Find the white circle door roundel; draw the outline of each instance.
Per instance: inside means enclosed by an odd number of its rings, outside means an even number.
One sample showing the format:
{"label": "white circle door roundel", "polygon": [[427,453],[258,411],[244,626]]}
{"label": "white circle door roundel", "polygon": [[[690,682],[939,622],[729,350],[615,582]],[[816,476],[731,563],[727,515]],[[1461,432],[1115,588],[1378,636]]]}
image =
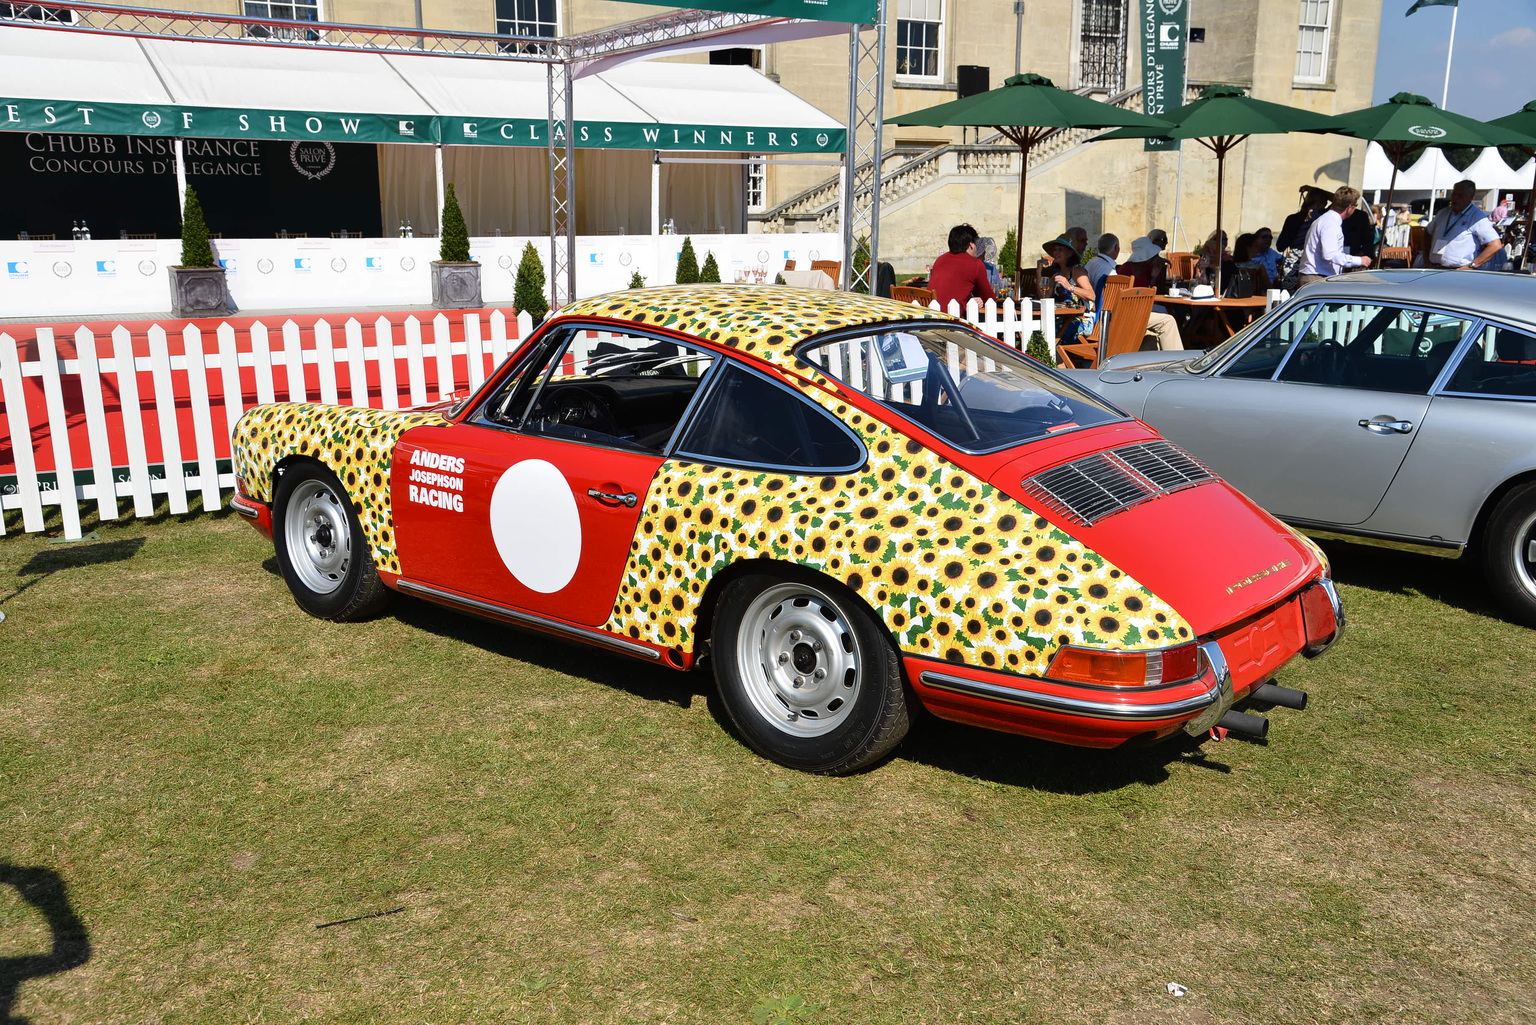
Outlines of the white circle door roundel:
{"label": "white circle door roundel", "polygon": [[581,524],[574,494],[560,470],[548,461],[532,459],[515,463],[502,474],[493,491],[490,509],[490,525],[497,552],[509,571],[522,584],[535,592],[552,593],[564,588],[575,575],[580,559],[582,541]]}

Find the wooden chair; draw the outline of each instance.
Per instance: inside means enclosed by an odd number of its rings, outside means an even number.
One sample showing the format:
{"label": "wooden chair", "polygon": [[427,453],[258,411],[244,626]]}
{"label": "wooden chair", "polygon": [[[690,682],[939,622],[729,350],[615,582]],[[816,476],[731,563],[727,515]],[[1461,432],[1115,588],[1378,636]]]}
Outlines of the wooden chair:
{"label": "wooden chair", "polygon": [[1411,267],[1413,262],[1414,250],[1409,246],[1397,247],[1391,247],[1385,246],[1380,249],[1379,259],[1381,267],[1386,267],[1390,261],[1399,262],[1405,267]]}
{"label": "wooden chair", "polygon": [[1039,298],[1039,272],[1034,268],[1022,268],[1019,272],[1019,278],[1015,292],[1015,297],[1021,300]]}
{"label": "wooden chair", "polygon": [[810,269],[824,271],[832,279],[834,288],[841,287],[841,261],[812,260]]}
{"label": "wooden chair", "polygon": [[56,240],[56,233],[38,233],[18,232],[18,240]]}
{"label": "wooden chair", "polygon": [[343,239],[350,238],[359,238],[363,236],[359,232],[344,230],[330,232],[331,238],[339,238]]}
{"label": "wooden chair", "polygon": [[1423,264],[1427,266],[1428,251],[1430,242],[1430,236],[1428,226],[1414,225],[1409,228],[1408,248],[1412,251],[1413,256],[1408,266],[1414,266],[1419,264],[1422,257]]}
{"label": "wooden chair", "polygon": [[796,270],[796,261],[791,259],[786,261],[783,270],[790,271]]}
{"label": "wooden chair", "polygon": [[1180,280],[1187,281],[1194,278],[1199,260],[1198,254],[1190,252],[1169,252],[1165,254],[1169,264],[1169,276]]}
{"label": "wooden chair", "polygon": [[295,232],[279,231],[274,234],[274,238],[282,239],[286,238],[290,239],[309,238],[308,232]]}
{"label": "wooden chair", "polygon": [[1149,288],[1124,288],[1117,293],[1112,309],[1107,303],[1100,315],[1101,319],[1107,314],[1108,321],[1104,331],[1107,335],[1102,342],[1080,342],[1057,346],[1058,357],[1064,366],[1070,368],[1093,368],[1114,355],[1139,350],[1145,337],[1155,295],[1154,290]]}
{"label": "wooden chair", "polygon": [[123,232],[121,238],[131,240],[158,239],[158,233],[139,233]]}
{"label": "wooden chair", "polygon": [[894,301],[909,303],[918,303],[926,307],[931,302],[935,301],[935,294],[931,289],[908,286],[898,285],[892,287],[891,297]]}
{"label": "wooden chair", "polygon": [[1106,276],[1102,288],[1102,294],[1098,301],[1099,313],[1093,329],[1080,337],[1080,343],[1091,343],[1097,347],[1103,335],[1103,331],[1109,320],[1108,314],[1113,308],[1120,294],[1134,284],[1134,279],[1127,275],[1111,274]]}

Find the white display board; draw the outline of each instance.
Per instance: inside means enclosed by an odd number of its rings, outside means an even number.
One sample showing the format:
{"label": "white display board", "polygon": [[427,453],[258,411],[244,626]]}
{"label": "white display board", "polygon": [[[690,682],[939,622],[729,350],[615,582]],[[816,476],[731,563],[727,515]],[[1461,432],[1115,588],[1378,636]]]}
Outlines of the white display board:
{"label": "white display board", "polygon": [[[438,257],[439,241],[431,238],[215,239],[215,252],[227,269],[230,298],[241,311],[415,306],[431,304],[428,263]],[[169,310],[168,266],[180,262],[180,240],[0,241],[0,317],[57,317],[63,319],[100,315],[161,315]],[[672,283],[684,236],[577,236],[575,257],[578,298],[626,288],[637,270],[648,285]],[[805,269],[813,259],[842,260],[841,237],[832,233],[691,236],[700,266],[712,251],[724,282],[744,280],[771,282],[788,260]],[[506,306],[513,301],[516,274],[525,245],[532,241],[549,275],[549,238],[496,237],[471,239],[472,256],[481,262],[484,304]]]}

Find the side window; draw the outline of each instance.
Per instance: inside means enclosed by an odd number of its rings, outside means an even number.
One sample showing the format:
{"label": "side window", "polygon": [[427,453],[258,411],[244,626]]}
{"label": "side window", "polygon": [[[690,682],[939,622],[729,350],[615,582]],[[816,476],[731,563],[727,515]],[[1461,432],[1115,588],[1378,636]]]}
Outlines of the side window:
{"label": "side window", "polygon": [[1488,395],[1536,397],[1536,337],[1527,332],[1489,324],[1484,326],[1462,359],[1446,387],[1448,392]]}
{"label": "side window", "polygon": [[1324,306],[1283,367],[1278,380],[1377,391],[1425,394],[1468,329],[1470,321],[1454,315],[1364,303],[1331,303]]}
{"label": "side window", "polygon": [[1221,376],[1247,379],[1270,380],[1291,347],[1297,340],[1318,308],[1312,304],[1302,304],[1250,346],[1222,372]]}
{"label": "side window", "polygon": [[733,364],[727,364],[677,448],[676,455],[703,461],[781,467],[807,471],[838,472],[862,465],[866,456],[862,445],[850,431],[826,412],[792,391]]}
{"label": "side window", "polygon": [[670,439],[715,356],[679,343],[608,331],[572,329],[529,363],[486,406],[486,418],[496,424],[536,434],[659,453]]}

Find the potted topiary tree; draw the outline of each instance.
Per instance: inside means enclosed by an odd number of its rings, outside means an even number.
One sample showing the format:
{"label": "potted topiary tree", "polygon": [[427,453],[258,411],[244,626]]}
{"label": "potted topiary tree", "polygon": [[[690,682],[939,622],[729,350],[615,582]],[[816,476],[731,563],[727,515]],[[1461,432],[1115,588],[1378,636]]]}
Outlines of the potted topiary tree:
{"label": "potted topiary tree", "polygon": [[720,283],[721,279],[717,262],[713,253],[709,252],[706,256],[705,262],[699,273],[697,280],[702,283]]}
{"label": "potted topiary tree", "polygon": [[230,312],[225,269],[216,262],[203,212],[193,188],[189,185],[185,193],[182,220],[182,245],[181,264],[168,267],[173,315],[182,318],[222,316]]}
{"label": "potted topiary tree", "polygon": [[684,241],[677,260],[675,276],[675,283],[697,283],[700,279],[700,272],[694,248],[691,242],[691,237],[685,237]]}
{"label": "potted topiary tree", "polygon": [[630,289],[636,289],[645,287],[645,279],[637,269],[632,274],[628,287]]}
{"label": "potted topiary tree", "polygon": [[476,308],[482,306],[481,265],[470,258],[469,236],[463,214],[456,197],[454,184],[448,183],[441,218],[440,260],[432,261],[432,299],[434,307],[447,309]]}
{"label": "potted topiary tree", "polygon": [[542,323],[549,310],[549,305],[545,290],[546,286],[545,270],[533,243],[529,242],[525,246],[517,272],[514,288],[514,305],[517,310],[528,313],[535,327]]}
{"label": "potted topiary tree", "polygon": [[1037,330],[1031,334],[1026,350],[1024,354],[1047,366],[1055,366],[1055,361],[1052,356],[1050,348],[1042,332]]}

